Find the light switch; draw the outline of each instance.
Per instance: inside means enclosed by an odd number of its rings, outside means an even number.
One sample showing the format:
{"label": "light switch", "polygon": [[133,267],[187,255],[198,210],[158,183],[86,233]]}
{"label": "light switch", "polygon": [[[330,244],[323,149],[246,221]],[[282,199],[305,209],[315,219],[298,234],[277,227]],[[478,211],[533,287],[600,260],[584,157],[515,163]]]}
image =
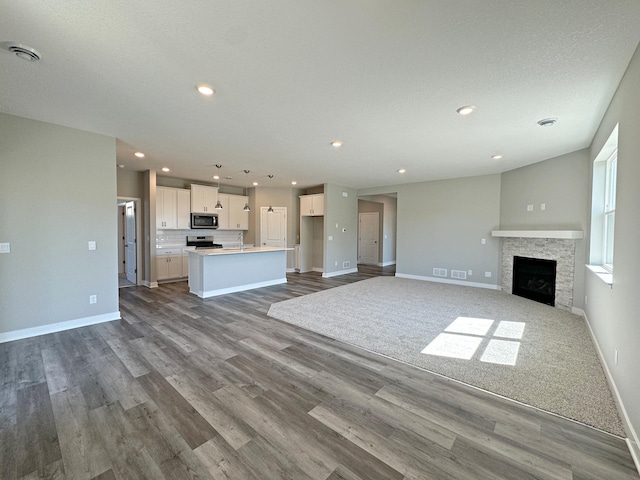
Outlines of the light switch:
{"label": "light switch", "polygon": [[348,196],[348,192],[343,191],[342,193],[342,197],[347,198]]}
{"label": "light switch", "polygon": [[545,203],[541,203],[540,205],[540,209],[543,211],[546,210],[546,205]]}
{"label": "light switch", "polygon": [[88,244],[88,249],[91,250],[96,250],[96,242],[94,241],[89,241]]}
{"label": "light switch", "polygon": [[331,236],[328,236],[328,241],[332,241],[333,240],[333,236],[329,235]]}
{"label": "light switch", "polygon": [[0,253],[10,253],[10,243],[0,243]]}
{"label": "light switch", "polygon": [[485,245],[486,243],[486,239],[484,238],[481,239],[481,244]]}
{"label": "light switch", "polygon": [[534,208],[533,204],[529,204],[528,206],[527,204],[527,210],[528,212],[532,212]]}

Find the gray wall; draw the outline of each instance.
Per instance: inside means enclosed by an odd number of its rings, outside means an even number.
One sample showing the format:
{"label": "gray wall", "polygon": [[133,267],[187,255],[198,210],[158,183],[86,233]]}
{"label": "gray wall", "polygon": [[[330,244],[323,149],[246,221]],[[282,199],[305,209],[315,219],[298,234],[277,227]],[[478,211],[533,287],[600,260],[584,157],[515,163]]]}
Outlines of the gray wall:
{"label": "gray wall", "polygon": [[[115,142],[113,138],[0,113],[0,159],[2,166],[0,177],[0,242],[11,242],[11,254],[0,254],[0,333],[105,315],[118,318],[116,171]],[[97,241],[97,251],[88,251],[88,241]],[[98,304],[89,305],[89,295],[97,294]]]}
{"label": "gray wall", "polygon": [[[324,275],[343,271],[343,262],[347,261],[351,264],[347,269],[357,268],[357,221],[358,203],[357,190],[333,184],[325,184],[324,190],[325,194],[324,236],[325,240],[324,263]],[[329,241],[328,237],[332,236],[333,240]],[[343,196],[344,191],[348,196]],[[343,227],[346,231],[342,231]]]}
{"label": "gray wall", "polygon": [[121,168],[117,168],[117,196],[119,197],[138,198],[144,201],[143,195],[144,193],[143,177],[142,172],[140,172]]}
{"label": "gray wall", "polygon": [[[504,230],[581,230],[588,236],[589,176],[589,151],[585,149],[503,173],[501,181],[500,228]],[[575,256],[573,304],[576,308],[584,308],[584,266],[586,262],[586,240],[577,240]],[[530,204],[534,205],[534,210],[528,213],[527,208]],[[541,210],[541,203],[545,203],[545,210]]]}
{"label": "gray wall", "polygon": [[[588,298],[584,309],[626,412],[627,426],[638,460],[640,456],[638,446],[638,434],[640,430],[640,376],[637,369],[640,364],[640,349],[638,343],[640,336],[640,299],[638,283],[638,272],[640,268],[640,215],[638,209],[640,202],[640,189],[637,184],[640,177],[640,94],[640,51],[637,50],[594,138],[590,151],[590,161],[594,160],[617,123],[619,123],[617,188],[615,232],[613,285],[611,289],[590,271],[586,272],[585,292]],[[620,361],[615,365],[614,353],[617,348]]]}
{"label": "gray wall", "polygon": [[[491,237],[491,230],[496,229],[499,223],[500,195],[500,175],[481,176],[426,182],[360,190],[359,195],[370,195],[397,192],[397,246],[396,269],[397,274],[432,277],[434,268],[447,268],[449,277],[452,269],[474,272],[466,281],[491,286],[498,285],[499,241]],[[484,272],[491,272],[490,278],[484,276]],[[486,244],[480,242],[484,237]]]}

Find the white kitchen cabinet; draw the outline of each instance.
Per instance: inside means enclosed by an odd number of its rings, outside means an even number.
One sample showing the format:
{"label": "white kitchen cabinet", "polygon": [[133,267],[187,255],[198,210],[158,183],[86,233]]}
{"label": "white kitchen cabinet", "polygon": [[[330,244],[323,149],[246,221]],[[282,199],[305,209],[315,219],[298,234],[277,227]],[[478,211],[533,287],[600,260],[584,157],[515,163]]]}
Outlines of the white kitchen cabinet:
{"label": "white kitchen cabinet", "polygon": [[218,188],[214,187],[192,184],[191,187],[191,213],[217,213],[214,207],[215,207],[218,197]]}
{"label": "white kitchen cabinet", "polygon": [[300,216],[324,216],[324,207],[325,199],[324,194],[314,194],[312,195],[306,195],[300,196]]}
{"label": "white kitchen cabinet", "polygon": [[243,210],[245,205],[248,201],[248,197],[244,196],[225,194],[219,194],[220,201],[223,206],[223,210],[217,210],[219,225],[218,230],[248,230],[248,212]]}
{"label": "white kitchen cabinet", "polygon": [[190,191],[185,189],[177,189],[177,205],[176,209],[177,213],[177,229],[191,229],[190,221],[191,203]]}
{"label": "white kitchen cabinet", "polygon": [[190,190],[158,186],[156,189],[156,227],[159,229],[190,229]]}
{"label": "white kitchen cabinet", "polygon": [[164,249],[156,253],[156,266],[157,280],[161,280],[183,278],[183,255],[182,250],[178,248],[179,249]]}
{"label": "white kitchen cabinet", "polygon": [[176,191],[177,189],[165,187],[156,187],[156,227],[159,229],[177,229],[177,196]]}

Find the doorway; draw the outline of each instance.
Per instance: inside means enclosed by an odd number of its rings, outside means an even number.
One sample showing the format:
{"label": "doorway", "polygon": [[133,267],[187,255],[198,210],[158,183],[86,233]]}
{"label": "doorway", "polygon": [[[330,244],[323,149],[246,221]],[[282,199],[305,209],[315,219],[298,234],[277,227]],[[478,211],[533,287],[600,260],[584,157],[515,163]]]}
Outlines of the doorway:
{"label": "doorway", "polygon": [[142,271],[141,266],[142,257],[140,252],[141,246],[138,241],[140,230],[139,206],[140,200],[129,198],[117,198],[118,228],[118,284],[120,288],[139,285],[140,283],[138,272]]}
{"label": "doorway", "polygon": [[359,213],[358,231],[358,263],[363,264],[377,265],[379,262],[379,216],[378,212],[372,212],[370,213]]}

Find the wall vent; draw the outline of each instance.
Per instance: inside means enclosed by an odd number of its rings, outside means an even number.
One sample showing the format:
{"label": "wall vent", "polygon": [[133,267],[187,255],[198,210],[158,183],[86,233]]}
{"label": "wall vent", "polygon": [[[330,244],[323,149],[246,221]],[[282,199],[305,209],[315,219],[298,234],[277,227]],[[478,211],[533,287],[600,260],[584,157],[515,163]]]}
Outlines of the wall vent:
{"label": "wall vent", "polygon": [[438,277],[447,277],[447,269],[441,268],[433,268],[433,276]]}
{"label": "wall vent", "polygon": [[343,268],[350,268],[350,261],[344,261],[343,264]]}
{"label": "wall vent", "polygon": [[466,279],[467,277],[467,272],[465,271],[455,270],[451,270],[451,278],[460,279]]}

